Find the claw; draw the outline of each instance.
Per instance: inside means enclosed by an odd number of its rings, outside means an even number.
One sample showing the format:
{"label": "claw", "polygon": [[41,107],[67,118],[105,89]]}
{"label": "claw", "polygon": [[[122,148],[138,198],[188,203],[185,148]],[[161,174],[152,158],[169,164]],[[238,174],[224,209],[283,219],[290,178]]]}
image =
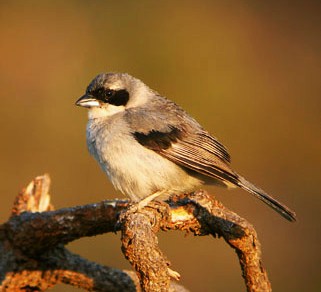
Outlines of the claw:
{"label": "claw", "polygon": [[159,191],[157,192],[156,192],[148,196],[139,202],[138,202],[137,206],[137,210],[140,210],[146,206],[153,200],[158,197],[164,194],[165,193],[167,192],[165,191]]}
{"label": "claw", "polygon": [[177,281],[179,281],[181,277],[179,273],[169,268],[168,269],[168,270],[170,277],[176,280]]}

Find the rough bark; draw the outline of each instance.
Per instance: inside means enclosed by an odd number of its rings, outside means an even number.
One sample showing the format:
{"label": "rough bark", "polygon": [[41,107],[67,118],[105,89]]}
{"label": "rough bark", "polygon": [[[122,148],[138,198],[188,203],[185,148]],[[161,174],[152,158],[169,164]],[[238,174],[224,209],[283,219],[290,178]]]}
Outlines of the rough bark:
{"label": "rough bark", "polygon": [[[104,201],[99,203],[82,206],[61,209],[54,211],[50,201],[49,188],[51,180],[45,175],[36,178],[16,197],[11,216],[4,224],[0,225],[0,291],[43,291],[59,283],[65,283],[91,291],[188,291],[170,278],[179,279],[179,274],[169,268],[170,264],[159,248],[156,233],[161,230],[179,230],[192,232],[196,235],[211,235],[222,238],[235,250],[240,262],[243,276],[248,291],[271,291],[271,287],[265,270],[262,266],[260,244],[253,226],[233,212],[227,209],[212,196],[202,190],[188,195],[176,196],[166,203],[154,202],[141,209],[125,200]],[[122,250],[126,258],[130,261],[136,273],[116,269],[96,264],[68,251],[64,245],[78,238],[116,231],[121,231]]]}

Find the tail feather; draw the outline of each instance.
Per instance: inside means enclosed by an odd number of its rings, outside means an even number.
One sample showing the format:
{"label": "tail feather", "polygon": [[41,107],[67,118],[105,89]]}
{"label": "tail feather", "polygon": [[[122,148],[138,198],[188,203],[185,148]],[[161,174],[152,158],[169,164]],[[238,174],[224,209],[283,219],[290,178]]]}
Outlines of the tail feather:
{"label": "tail feather", "polygon": [[242,177],[238,175],[238,186],[252,194],[272,208],[285,218],[291,222],[296,221],[296,214],[286,206],[279,202],[275,199],[262,190],[258,188],[252,184]]}

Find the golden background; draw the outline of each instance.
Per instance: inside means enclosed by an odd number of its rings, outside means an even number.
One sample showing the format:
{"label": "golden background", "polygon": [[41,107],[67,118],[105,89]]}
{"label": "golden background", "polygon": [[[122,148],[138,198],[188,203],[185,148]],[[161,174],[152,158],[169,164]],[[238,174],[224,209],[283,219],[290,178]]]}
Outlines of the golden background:
{"label": "golden background", "polygon": [[[178,103],[230,149],[233,167],[254,183],[268,191],[297,212],[299,222],[291,224],[244,191],[238,190],[229,192],[219,188],[207,188],[227,206],[254,224],[263,248],[263,262],[268,271],[274,291],[321,291],[320,225],[321,211],[320,189],[321,169],[321,10],[318,1],[68,1],[0,1],[0,30],[1,36],[0,81],[1,95],[0,118],[1,132],[0,155],[1,193],[0,219],[2,223],[7,219],[16,193],[35,176],[47,172],[52,176],[52,199],[56,208],[79,205],[122,196],[114,190],[96,163],[88,154],[85,141],[86,110],[74,106],[74,102],[84,91],[90,80],[100,72],[110,71],[127,72],[141,79],[154,89]],[[222,239],[187,237],[177,231],[160,234],[160,245],[172,263],[172,268],[180,272],[183,284],[192,291],[245,291],[237,256]],[[113,267],[129,268],[120,250],[119,234],[109,234],[92,238],[84,238],[70,244],[69,248],[87,258]],[[78,291],[68,286],[59,285],[51,291]]]}

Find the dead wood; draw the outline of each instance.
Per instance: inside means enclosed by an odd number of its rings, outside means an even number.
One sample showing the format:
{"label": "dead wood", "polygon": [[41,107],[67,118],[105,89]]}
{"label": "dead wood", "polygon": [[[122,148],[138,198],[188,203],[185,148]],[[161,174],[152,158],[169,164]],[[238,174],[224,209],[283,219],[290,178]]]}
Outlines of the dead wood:
{"label": "dead wood", "polygon": [[[207,235],[222,237],[237,253],[245,282],[248,291],[271,291],[271,287],[265,270],[262,266],[260,244],[253,226],[233,212],[227,209],[212,196],[201,190],[188,195],[175,196],[166,203],[154,202],[139,210],[126,200],[115,200],[56,210],[51,205],[49,192],[50,180],[48,174],[36,178],[18,195],[14,203],[11,216],[8,221],[0,225],[0,291],[43,291],[59,283],[69,284],[90,291],[188,291],[171,279],[179,280],[179,274],[169,268],[170,264],[159,248],[156,233],[161,230],[175,230],[188,231],[200,236]],[[64,247],[67,243],[85,236],[91,236],[116,231],[121,231],[122,250],[126,258],[130,261],[136,273],[116,269],[97,264],[72,253]]]}

